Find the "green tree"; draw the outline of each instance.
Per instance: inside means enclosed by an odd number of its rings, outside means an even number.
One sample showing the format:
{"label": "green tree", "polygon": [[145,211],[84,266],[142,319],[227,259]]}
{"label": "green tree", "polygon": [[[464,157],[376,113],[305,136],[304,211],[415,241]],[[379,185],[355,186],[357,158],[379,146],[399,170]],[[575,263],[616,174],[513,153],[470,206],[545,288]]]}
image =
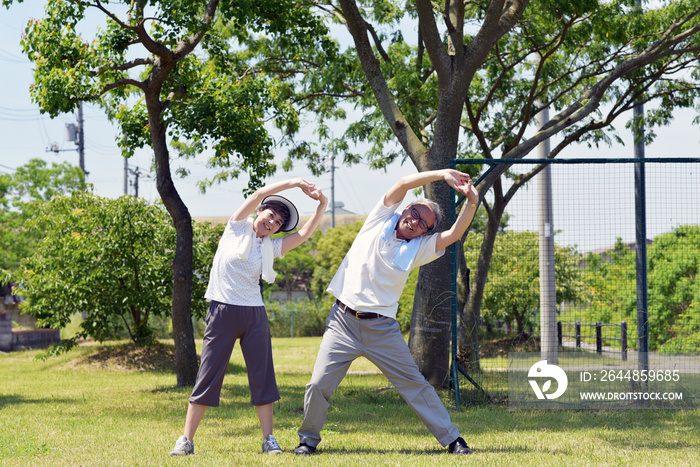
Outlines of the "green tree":
{"label": "green tree", "polygon": [[[499,234],[494,248],[490,271],[484,295],[484,320],[492,322],[499,319],[516,326],[519,334],[523,334],[527,325],[535,325],[534,317],[540,303],[539,266],[539,240],[537,232],[518,232],[509,231]],[[564,302],[578,301],[584,296],[585,290],[583,277],[579,266],[583,257],[572,247],[555,246],[556,301],[558,305]],[[471,237],[465,245],[465,254],[468,262],[477,260],[480,247],[478,238]]]}
{"label": "green tree", "polygon": [[[265,123],[271,120],[285,141],[290,141],[299,128],[299,117],[290,100],[294,89],[293,75],[273,75],[264,73],[257,65],[265,53],[274,53],[275,63],[326,62],[335,51],[334,43],[324,40],[326,29],[304,4],[291,0],[280,0],[259,2],[220,0],[200,2],[177,0],[142,1],[46,0],[44,18],[30,20],[22,40],[23,49],[35,66],[35,82],[30,93],[42,111],[53,115],[71,111],[84,101],[100,104],[112,120],[118,123],[121,134],[119,144],[126,155],[130,155],[138,148],[150,146],[154,154],[157,189],[173,223],[176,233],[172,266],[173,283],[172,316],[178,385],[193,385],[196,379],[197,363],[191,317],[193,235],[191,215],[173,184],[169,143],[185,158],[210,149],[209,166],[221,170],[215,181],[226,181],[243,171],[251,176],[250,190],[276,170],[273,160],[274,140]],[[89,12],[91,20],[101,19],[102,25],[92,37],[84,37],[77,31],[85,22]],[[6,7],[23,0],[1,0]],[[305,152],[292,146],[298,156],[303,157]]]}
{"label": "green tree", "polygon": [[70,196],[58,196],[40,206],[30,228],[42,234],[43,238],[32,256],[23,260],[19,278],[23,285],[22,294],[27,298],[22,308],[37,318],[39,326],[64,328],[75,313],[84,313],[86,317],[77,334],[65,342],[61,350],[68,350],[75,345],[78,339],[91,337],[99,341],[116,338],[125,330],[134,342],[141,345],[153,343],[153,335],[148,323],[151,316],[167,316],[171,305],[172,285],[170,266],[174,254],[172,247],[175,232],[165,211],[161,208],[147,205],[143,199],[126,196],[115,199],[101,198],[91,194],[78,192]]}
{"label": "green tree", "polygon": [[293,300],[292,293],[295,290],[304,290],[309,300],[313,298],[311,291],[311,284],[315,263],[315,258],[313,254],[317,242],[321,235],[318,230],[311,239],[300,246],[286,253],[284,257],[275,261],[275,270],[278,274],[275,282],[281,290],[285,291],[288,302]]}
{"label": "green tree", "polygon": [[364,221],[359,221],[352,224],[336,226],[335,228],[328,229],[319,239],[316,244],[316,258],[311,289],[314,295],[317,299],[321,299],[325,297],[326,304],[330,307],[333,298],[325,292],[342,261],[363,225]]}
{"label": "green tree", "polygon": [[628,246],[623,243],[622,239],[618,238],[613,248],[601,254],[590,253],[585,257],[586,273],[590,302],[588,309],[592,318],[607,323],[618,322],[625,319],[630,323],[629,335],[636,335],[636,264],[635,255]]}
{"label": "green tree", "polygon": [[39,159],[32,159],[13,173],[0,175],[0,269],[13,270],[18,266],[21,259],[32,255],[37,242],[42,236],[41,232],[31,233],[26,228],[27,222],[34,217],[42,203],[49,201],[56,195],[67,194],[78,191],[83,191],[87,188],[82,170],[67,163],[52,163],[50,167],[46,161]]}
{"label": "green tree", "polygon": [[648,249],[649,318],[650,335],[649,340],[650,349],[664,348],[673,351],[696,351],[700,333],[700,279],[698,275],[700,268],[700,225],[682,225],[672,231],[655,237],[653,243]]}
{"label": "green tree", "polygon": [[[697,311],[700,298],[700,287],[697,274],[700,263],[700,227],[693,225],[684,225],[656,237],[647,250],[649,318],[649,346],[651,350],[661,349],[671,352],[695,350],[700,337],[700,324]],[[625,318],[630,325],[629,336],[637,336],[636,312],[636,255],[619,238],[614,248],[602,254],[590,254],[585,258],[590,300],[589,309],[592,318],[604,322],[616,322]],[[637,341],[633,338],[632,345],[636,347]]]}
{"label": "green tree", "polygon": [[[323,3],[323,8],[352,35],[352,45],[342,52],[342,59],[317,67],[305,79],[329,95],[337,95],[357,106],[361,117],[350,124],[342,139],[371,145],[366,155],[372,165],[380,168],[397,158],[410,159],[418,171],[446,168],[454,158],[522,159],[545,140],[557,136],[549,157],[555,157],[575,143],[597,146],[619,139],[612,125],[638,102],[658,104],[629,125],[646,125],[645,138],[653,139],[652,126],[668,124],[675,108],[694,106],[698,95],[698,74],[694,71],[697,58],[700,2],[696,0],[658,2],[648,9],[637,8],[633,0],[540,2],[493,0],[466,3],[454,0],[438,3],[425,0],[403,1],[341,0]],[[450,290],[448,255],[420,269],[410,348],[421,371],[435,387],[444,384],[448,372],[451,306],[442,299]],[[479,258],[475,263],[465,314],[473,323],[479,320],[487,276],[501,218],[510,200],[542,167],[518,176],[510,175],[508,163],[491,170],[478,187],[489,219]],[[443,183],[426,188],[426,194],[448,212],[451,192]],[[536,121],[543,109],[549,109],[553,117],[541,129]],[[346,162],[358,157],[346,151]],[[474,354],[472,364],[478,365],[478,354]],[[476,331],[469,337],[476,342]]]}

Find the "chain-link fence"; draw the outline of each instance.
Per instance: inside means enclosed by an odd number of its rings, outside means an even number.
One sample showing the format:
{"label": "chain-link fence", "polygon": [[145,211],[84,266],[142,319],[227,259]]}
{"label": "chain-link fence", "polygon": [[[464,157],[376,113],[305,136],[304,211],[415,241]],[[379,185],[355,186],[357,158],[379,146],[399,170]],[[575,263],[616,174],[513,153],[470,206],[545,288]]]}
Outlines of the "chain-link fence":
{"label": "chain-link fence", "polygon": [[[554,271],[556,295],[556,320],[552,322],[560,356],[572,352],[614,358],[640,368],[654,363],[655,356],[698,355],[700,346],[700,235],[700,158],[645,159],[641,180],[634,160],[606,159],[548,160],[551,196],[548,201],[553,217],[542,220],[543,201],[539,175],[520,188],[509,201],[493,248],[480,311],[479,364],[466,371],[458,364],[461,400],[506,400],[508,354],[514,352],[540,352],[542,335],[540,310],[540,240],[543,229],[550,231],[554,240]],[[501,179],[500,193],[507,193],[519,179],[543,162],[525,160],[511,166]],[[484,234],[471,232],[465,243],[465,255],[473,282]],[[683,372],[700,373],[699,359],[685,359],[678,362]],[[491,189],[485,196],[480,210],[492,209],[497,201]],[[482,160],[482,175],[490,168],[491,161]],[[641,246],[637,238],[645,238]],[[475,161],[455,161],[459,164]]]}

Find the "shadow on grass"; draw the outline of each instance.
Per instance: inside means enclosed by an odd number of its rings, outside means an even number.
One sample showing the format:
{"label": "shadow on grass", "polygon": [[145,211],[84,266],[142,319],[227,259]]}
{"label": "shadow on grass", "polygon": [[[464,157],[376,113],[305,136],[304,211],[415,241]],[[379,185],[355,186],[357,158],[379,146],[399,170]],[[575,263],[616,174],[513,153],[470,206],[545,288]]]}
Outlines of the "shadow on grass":
{"label": "shadow on grass", "polygon": [[317,452],[313,455],[311,457],[327,455],[346,455],[350,454],[365,455],[375,454],[380,455],[401,455],[414,456],[418,455],[422,456],[445,455],[447,448],[441,449],[422,449],[390,448],[383,449],[373,448],[336,448],[332,447],[326,448],[320,445]]}
{"label": "shadow on grass", "polygon": [[541,432],[575,432],[588,429],[614,432],[618,430],[623,431],[632,431],[636,430],[645,431],[651,430],[656,425],[671,424],[677,428],[685,427],[689,429],[697,429],[698,417],[693,415],[686,420],[682,410],[661,410],[649,409],[606,411],[580,410],[574,411],[545,411],[527,410],[509,411],[504,408],[500,410],[486,408],[471,412],[467,411],[452,417],[458,420],[469,420],[469,433],[507,432],[511,430]]}
{"label": "shadow on grass", "polygon": [[[694,444],[674,439],[661,439],[657,436],[645,437],[644,433],[661,430],[663,426],[673,426],[676,431],[694,431],[700,427],[700,418],[697,411],[644,409],[635,410],[602,411],[582,410],[540,411],[528,410],[509,411],[502,405],[482,405],[457,411],[446,402],[452,420],[457,426],[468,443],[470,438],[493,433],[530,432],[545,436],[549,433],[572,433],[586,431],[594,432],[596,438],[616,447],[654,450],[677,449],[693,449]],[[401,450],[401,437],[407,435],[431,437],[430,433],[394,387],[384,385],[384,380],[375,375],[349,375],[334,392],[324,428],[324,438],[342,433],[348,434],[368,432],[383,433],[396,438],[399,449],[380,449],[372,448],[352,450],[330,446],[326,449],[319,447],[319,452],[337,453],[344,452],[372,453],[397,452],[408,454],[441,454],[445,450]],[[285,386],[279,388],[286,403],[276,419],[293,427],[299,426],[303,418],[303,388]],[[481,450],[477,445],[475,452],[507,453],[549,452],[546,446],[514,445]]]}
{"label": "shadow on grass", "polygon": [[71,404],[76,401],[73,399],[48,397],[40,398],[28,398],[14,394],[4,395],[0,395],[0,411],[6,406],[15,406],[23,404],[53,404],[62,403]]}
{"label": "shadow on grass", "polygon": [[[153,388],[148,392],[155,393],[181,393],[185,392],[189,395],[194,387],[190,386],[184,386],[170,385],[168,386],[162,386]],[[224,385],[226,385],[226,377],[236,375],[243,375],[247,374],[246,366],[236,364],[230,362],[227,367],[226,375],[224,381]],[[247,388],[247,384],[245,387]]]}
{"label": "shadow on grass", "polygon": [[110,371],[133,372],[175,373],[174,345],[170,344],[157,343],[149,346],[138,346],[132,342],[126,343],[96,345],[93,352],[71,360],[67,365],[72,368],[87,367]]}
{"label": "shadow on grass", "polygon": [[[525,410],[509,411],[504,406],[482,405],[455,410],[446,394],[442,393],[442,398],[453,420],[468,443],[471,437],[496,433],[534,433],[538,436],[545,436],[549,433],[572,433],[591,430],[594,438],[610,445],[628,448],[657,450],[668,449],[692,449],[695,445],[673,439],[659,439],[658,435],[647,439],[642,434],[670,424],[679,431],[698,430],[700,417],[697,411],[669,410],[643,410],[599,411],[581,410],[541,411]],[[403,436],[431,437],[430,433],[400,395],[381,374],[362,375],[353,374],[347,376],[332,396],[324,433],[324,440],[342,434],[375,432],[385,434],[396,439],[394,446],[347,448],[320,445],[319,451],[331,454],[338,453],[378,454],[389,453],[431,455],[445,453],[445,449],[403,449],[401,440]],[[222,390],[220,407],[207,412],[208,421],[228,436],[257,436],[260,427],[250,421],[251,405],[245,365],[229,363]],[[275,404],[275,424],[282,429],[295,430],[302,423],[304,391],[311,374],[290,372],[278,376],[281,401]],[[136,361],[128,371],[166,372],[174,376],[172,346],[163,346],[162,352],[155,352],[155,364],[146,364],[146,360],[138,361],[139,352],[127,345],[98,347],[95,352],[81,358],[84,364],[120,367],[122,359],[136,355]],[[169,386],[145,389],[150,393],[166,395],[167,400],[182,399],[182,404],[175,404],[170,411],[164,399],[156,418],[180,420],[184,418],[187,400],[193,388]],[[496,446],[483,450],[476,446],[475,452],[509,453],[547,452],[547,446],[517,445],[511,446]],[[0,396],[0,408],[12,404],[32,403],[73,402],[69,400],[41,399],[26,399],[16,395]],[[145,411],[132,410],[130,415],[142,417]],[[123,408],[108,409],[116,418]],[[239,419],[247,419],[246,424],[230,423]],[[223,419],[219,425],[215,419]]]}
{"label": "shadow on grass", "polygon": [[[386,454],[390,455],[395,454],[411,456],[419,455],[423,456],[443,456],[447,454],[447,447],[440,449],[422,449],[392,448],[383,449],[369,448],[363,449],[330,448],[324,449],[321,444],[318,450],[318,454]],[[506,454],[529,453],[535,451],[529,447],[519,446],[504,447],[488,449],[474,449],[473,454],[485,453]]]}

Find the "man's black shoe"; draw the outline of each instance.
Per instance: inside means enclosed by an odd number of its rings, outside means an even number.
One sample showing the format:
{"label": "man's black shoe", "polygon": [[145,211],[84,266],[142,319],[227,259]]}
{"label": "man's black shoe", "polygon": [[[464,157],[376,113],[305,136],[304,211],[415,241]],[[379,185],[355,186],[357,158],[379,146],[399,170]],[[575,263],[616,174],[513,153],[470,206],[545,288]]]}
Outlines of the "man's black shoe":
{"label": "man's black shoe", "polygon": [[472,449],[467,445],[463,438],[459,437],[449,445],[448,452],[452,454],[458,454],[467,455],[472,453]]}
{"label": "man's black shoe", "polygon": [[300,444],[296,449],[295,447],[294,453],[297,455],[311,455],[315,453],[316,452],[316,448],[308,445],[304,443],[300,443]]}

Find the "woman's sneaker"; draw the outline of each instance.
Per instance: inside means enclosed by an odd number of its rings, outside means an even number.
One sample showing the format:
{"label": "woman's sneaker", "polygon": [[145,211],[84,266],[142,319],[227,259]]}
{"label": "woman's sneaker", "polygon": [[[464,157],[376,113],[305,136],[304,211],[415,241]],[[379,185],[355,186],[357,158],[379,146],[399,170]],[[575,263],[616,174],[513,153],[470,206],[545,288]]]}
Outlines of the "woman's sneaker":
{"label": "woman's sneaker", "polygon": [[194,454],[194,443],[188,439],[185,435],[182,435],[176,442],[174,449],[170,453],[171,456],[192,455]]}
{"label": "woman's sneaker", "polygon": [[270,454],[278,454],[284,452],[279,446],[277,441],[274,436],[271,434],[266,437],[262,443],[262,452]]}

